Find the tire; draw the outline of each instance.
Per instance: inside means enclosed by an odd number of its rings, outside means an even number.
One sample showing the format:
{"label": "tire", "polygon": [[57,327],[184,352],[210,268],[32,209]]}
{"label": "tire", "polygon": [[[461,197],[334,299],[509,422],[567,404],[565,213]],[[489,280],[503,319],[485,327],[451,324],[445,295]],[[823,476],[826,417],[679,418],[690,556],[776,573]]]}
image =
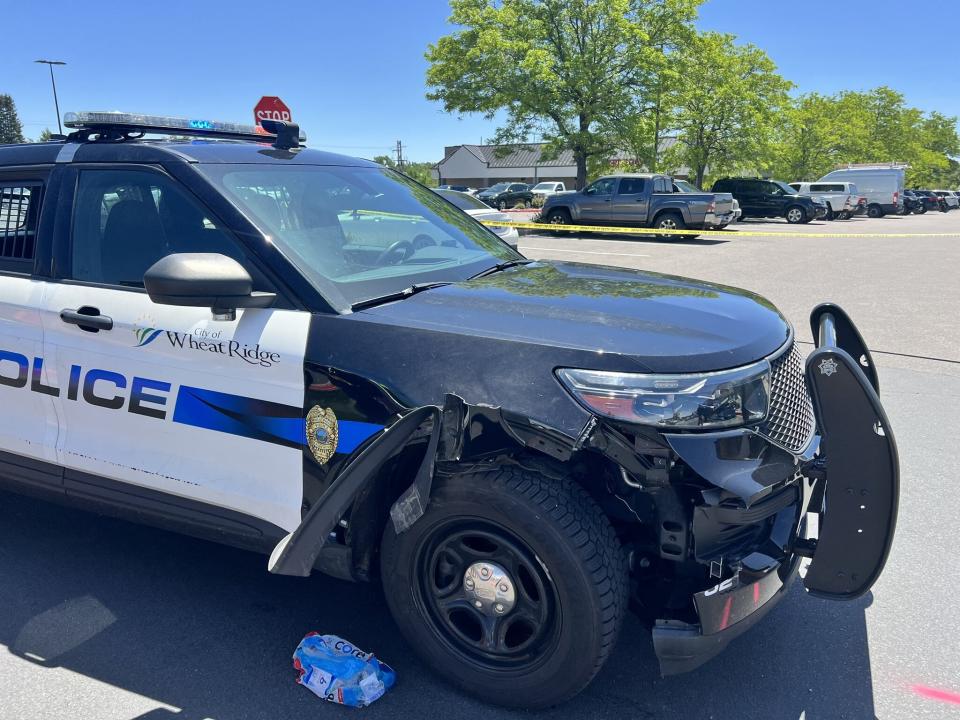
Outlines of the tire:
{"label": "tire", "polygon": [[[387,603],[403,635],[428,665],[452,684],[486,702],[513,707],[542,708],[555,705],[577,694],[590,683],[612,651],[628,601],[628,574],[625,554],[609,522],[590,496],[570,478],[553,479],[512,464],[494,469],[439,477],[424,515],[400,536],[388,521],[382,540],[381,573]],[[485,594],[472,594],[468,582],[482,583],[489,576],[495,587],[483,589],[498,594],[497,588],[509,587],[516,603],[501,616],[496,609],[500,594],[479,611],[473,607]],[[493,576],[482,574],[491,562],[496,565]],[[506,569],[505,586],[497,579]],[[484,635],[491,639],[484,650]]]}
{"label": "tire", "polygon": [[879,218],[883,217],[885,213],[882,208],[878,205],[869,205],[867,212],[868,217],[873,218]]}
{"label": "tire", "polygon": [[927,208],[925,204],[922,204],[914,210],[915,214],[919,214],[921,215],[926,213],[927,212]]}
{"label": "tire", "polygon": [[507,209],[508,205],[505,201],[501,200],[497,204],[498,209],[502,211]]}
{"label": "tire", "polygon": [[557,208],[559,209],[554,209],[549,212],[546,218],[546,223],[553,225],[568,225],[572,223],[572,219],[569,211],[565,208]]}
{"label": "tire", "polygon": [[798,224],[808,222],[807,215],[803,208],[797,205],[788,206],[784,216],[788,223],[793,224]]}
{"label": "tire", "polygon": [[[657,229],[676,230],[685,230],[686,226],[682,216],[678,213],[670,211],[662,213],[655,217],[653,227]],[[678,235],[670,234],[663,234],[658,237],[669,239],[679,237]],[[693,236],[683,235],[679,236],[692,239]]]}
{"label": "tire", "polygon": [[825,218],[828,221],[833,221],[836,217],[831,205],[827,202],[827,212]]}

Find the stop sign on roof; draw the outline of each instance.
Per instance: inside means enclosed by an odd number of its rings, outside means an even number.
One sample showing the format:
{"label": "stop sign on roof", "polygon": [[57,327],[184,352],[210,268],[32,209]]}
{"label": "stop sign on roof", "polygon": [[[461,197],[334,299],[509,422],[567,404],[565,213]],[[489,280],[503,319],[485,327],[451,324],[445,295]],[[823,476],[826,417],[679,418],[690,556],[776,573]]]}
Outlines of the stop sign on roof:
{"label": "stop sign on roof", "polygon": [[292,117],[291,112],[287,105],[277,96],[263,96],[255,106],[254,111],[255,124],[259,127],[262,120],[272,120],[291,121]]}

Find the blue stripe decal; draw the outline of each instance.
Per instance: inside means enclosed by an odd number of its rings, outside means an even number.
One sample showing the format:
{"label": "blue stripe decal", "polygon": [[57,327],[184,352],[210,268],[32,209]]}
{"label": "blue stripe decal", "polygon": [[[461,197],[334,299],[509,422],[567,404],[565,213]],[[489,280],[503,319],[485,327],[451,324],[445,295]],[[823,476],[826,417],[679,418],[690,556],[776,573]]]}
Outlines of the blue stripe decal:
{"label": "blue stripe decal", "polygon": [[174,422],[293,447],[301,447],[306,441],[305,421],[302,416],[302,408],[252,398],[181,385],[178,395],[173,417]]}
{"label": "blue stripe decal", "polygon": [[[292,447],[300,448],[306,445],[306,427],[301,408],[268,401],[188,386],[180,386],[172,419],[178,423]],[[359,421],[339,420],[337,453],[352,453],[369,438],[384,429],[383,425]]]}
{"label": "blue stripe decal", "polygon": [[384,429],[384,426],[365,422],[340,420],[338,423],[338,442],[336,450],[337,453],[351,453],[371,436]]}

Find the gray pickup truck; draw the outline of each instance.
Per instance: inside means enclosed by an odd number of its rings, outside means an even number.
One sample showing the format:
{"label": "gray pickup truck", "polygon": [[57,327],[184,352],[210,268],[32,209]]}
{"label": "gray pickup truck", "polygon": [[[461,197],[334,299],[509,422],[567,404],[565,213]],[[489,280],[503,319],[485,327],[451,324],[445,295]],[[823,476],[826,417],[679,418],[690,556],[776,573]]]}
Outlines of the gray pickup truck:
{"label": "gray pickup truck", "polygon": [[726,193],[718,196],[711,193],[675,193],[671,176],[657,174],[622,174],[601,177],[579,192],[547,196],[539,220],[555,225],[582,224],[647,227],[661,229],[711,229],[729,224],[734,218],[732,196]]}

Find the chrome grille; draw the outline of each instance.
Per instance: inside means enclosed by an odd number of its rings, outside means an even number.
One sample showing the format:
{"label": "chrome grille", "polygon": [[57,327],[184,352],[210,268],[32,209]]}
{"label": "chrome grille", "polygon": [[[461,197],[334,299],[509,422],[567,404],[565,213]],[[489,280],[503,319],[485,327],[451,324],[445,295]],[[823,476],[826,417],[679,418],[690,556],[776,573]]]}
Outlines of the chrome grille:
{"label": "chrome grille", "polygon": [[815,429],[815,418],[811,400],[806,386],[803,360],[795,344],[771,361],[771,377],[770,408],[768,416],[758,429],[759,433],[787,449],[798,452],[804,449],[811,439]]}

